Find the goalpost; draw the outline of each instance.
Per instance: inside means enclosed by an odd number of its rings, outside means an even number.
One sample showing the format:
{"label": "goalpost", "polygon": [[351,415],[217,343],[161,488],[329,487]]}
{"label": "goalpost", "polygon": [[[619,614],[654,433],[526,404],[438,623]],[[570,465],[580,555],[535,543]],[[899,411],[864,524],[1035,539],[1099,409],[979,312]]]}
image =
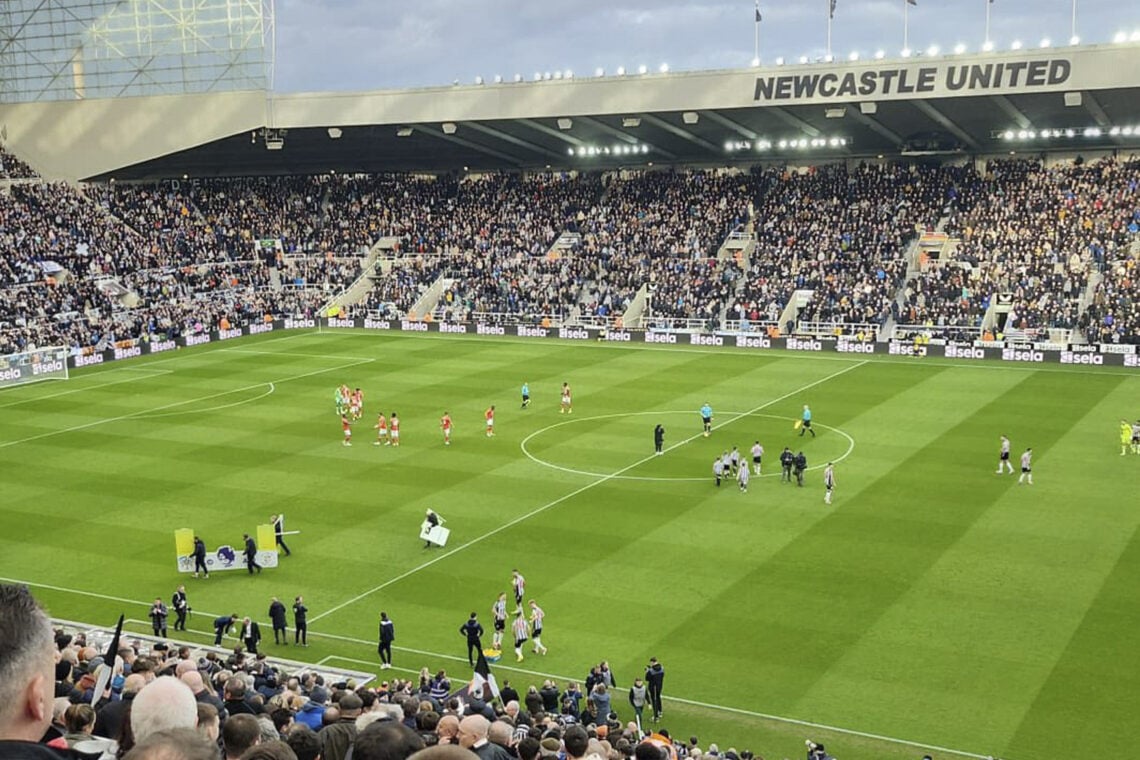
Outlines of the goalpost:
{"label": "goalpost", "polygon": [[25,384],[45,380],[67,380],[69,376],[68,367],[69,347],[57,346],[25,352],[0,356],[0,389],[11,386]]}

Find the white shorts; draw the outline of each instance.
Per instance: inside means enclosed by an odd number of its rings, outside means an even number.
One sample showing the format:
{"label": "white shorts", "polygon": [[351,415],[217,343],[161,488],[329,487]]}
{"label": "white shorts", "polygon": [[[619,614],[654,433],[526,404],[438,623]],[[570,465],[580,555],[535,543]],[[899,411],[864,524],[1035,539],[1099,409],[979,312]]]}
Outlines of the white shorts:
{"label": "white shorts", "polygon": [[571,402],[571,397],[567,395],[563,395],[561,401],[562,404],[569,405]]}
{"label": "white shorts", "polygon": [[492,428],[494,423],[493,418],[491,419],[486,420],[486,426],[488,429]]}
{"label": "white shorts", "polygon": [[343,431],[344,433],[344,437],[348,439],[351,435],[351,429],[347,429]]}
{"label": "white shorts", "polygon": [[390,436],[392,440],[399,440],[399,431],[397,430],[392,430]]}
{"label": "white shorts", "polygon": [[387,429],[381,429],[379,430],[378,430],[377,434],[379,438],[387,437],[388,433]]}

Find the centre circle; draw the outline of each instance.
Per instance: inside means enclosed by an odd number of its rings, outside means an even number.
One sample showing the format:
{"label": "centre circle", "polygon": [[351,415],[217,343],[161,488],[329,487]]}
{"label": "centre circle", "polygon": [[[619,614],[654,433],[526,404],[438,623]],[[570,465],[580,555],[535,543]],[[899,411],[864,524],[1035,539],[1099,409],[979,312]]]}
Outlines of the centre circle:
{"label": "centre circle", "polygon": [[[564,466],[537,456],[528,449],[528,444],[533,440],[555,429],[577,423],[643,416],[682,415],[693,417],[696,412],[687,411],[650,411],[618,413],[575,418],[558,422],[535,431],[521,441],[520,448],[526,457],[537,464],[562,472],[610,480],[685,482],[696,482],[709,480],[712,476],[688,477],[661,477],[628,475],[623,473],[634,466],[654,460],[654,456],[650,455],[632,465],[612,473],[601,472]],[[833,464],[845,460],[855,449],[855,439],[842,429],[813,421],[811,427],[833,432],[847,440],[847,448],[841,455],[830,460]],[[770,414],[739,412],[721,412],[722,416],[732,417],[732,423],[749,418],[762,418],[795,422],[798,418]],[[671,448],[699,439],[699,434],[685,439]],[[776,477],[778,469],[756,477]],[[807,471],[822,469],[825,465],[808,466]],[[749,459],[748,451],[742,453],[742,459]]]}

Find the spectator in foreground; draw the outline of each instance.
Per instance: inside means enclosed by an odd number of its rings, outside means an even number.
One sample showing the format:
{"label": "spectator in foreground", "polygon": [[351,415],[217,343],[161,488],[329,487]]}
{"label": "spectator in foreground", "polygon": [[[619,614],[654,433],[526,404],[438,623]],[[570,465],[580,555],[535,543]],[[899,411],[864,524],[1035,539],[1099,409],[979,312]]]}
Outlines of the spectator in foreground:
{"label": "spectator in foreground", "polygon": [[25,586],[0,585],[0,639],[5,645],[0,651],[0,673],[5,677],[0,682],[0,757],[32,760],[37,758],[54,759],[62,756],[48,747],[36,743],[45,733],[52,719],[54,697],[55,645],[50,620]]}

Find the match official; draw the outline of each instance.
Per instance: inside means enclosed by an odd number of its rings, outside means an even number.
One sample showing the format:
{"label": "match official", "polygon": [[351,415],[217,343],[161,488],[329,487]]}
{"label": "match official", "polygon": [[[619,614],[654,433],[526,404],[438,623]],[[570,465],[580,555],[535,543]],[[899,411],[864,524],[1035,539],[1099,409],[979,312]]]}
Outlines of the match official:
{"label": "match official", "polygon": [[661,424],[657,424],[654,431],[654,436],[655,454],[659,455],[663,454],[663,446],[665,434],[665,429]]}
{"label": "match official", "polygon": [[244,546],[244,555],[246,562],[248,573],[253,575],[255,568],[258,574],[263,570],[257,561],[257,548],[255,540],[247,533],[243,534]]}

